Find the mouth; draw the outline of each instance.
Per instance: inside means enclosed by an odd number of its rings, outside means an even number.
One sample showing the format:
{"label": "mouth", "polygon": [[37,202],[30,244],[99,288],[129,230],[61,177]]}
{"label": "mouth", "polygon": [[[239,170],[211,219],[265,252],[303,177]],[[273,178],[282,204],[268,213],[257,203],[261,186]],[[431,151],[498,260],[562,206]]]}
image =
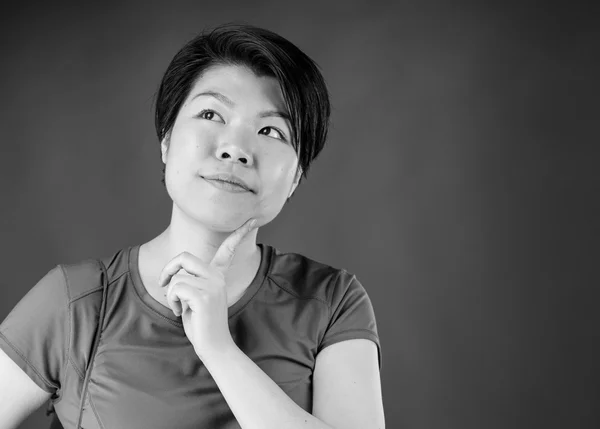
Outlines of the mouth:
{"label": "mouth", "polygon": [[252,192],[252,191],[241,185],[237,183],[224,180],[216,179],[212,179],[201,176],[204,180],[215,188],[223,190],[234,193],[248,193]]}
{"label": "mouth", "polygon": [[228,173],[216,173],[218,174],[206,175],[200,175],[202,178],[213,185],[217,184],[221,185],[218,187],[225,189],[240,189],[249,192],[255,193],[253,189],[242,179],[234,174]]}

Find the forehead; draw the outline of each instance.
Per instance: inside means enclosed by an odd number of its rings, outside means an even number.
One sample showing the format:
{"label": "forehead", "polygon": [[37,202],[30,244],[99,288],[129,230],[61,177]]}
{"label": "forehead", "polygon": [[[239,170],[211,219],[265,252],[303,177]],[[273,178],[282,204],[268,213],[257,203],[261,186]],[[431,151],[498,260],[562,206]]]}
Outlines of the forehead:
{"label": "forehead", "polygon": [[261,108],[275,108],[279,110],[285,110],[285,103],[279,82],[275,78],[268,76],[258,76],[248,67],[236,65],[216,65],[208,68],[202,74],[193,84],[188,97],[188,101],[192,99],[197,94],[207,91],[212,91],[221,93],[236,103],[246,103],[250,102],[257,105]]}

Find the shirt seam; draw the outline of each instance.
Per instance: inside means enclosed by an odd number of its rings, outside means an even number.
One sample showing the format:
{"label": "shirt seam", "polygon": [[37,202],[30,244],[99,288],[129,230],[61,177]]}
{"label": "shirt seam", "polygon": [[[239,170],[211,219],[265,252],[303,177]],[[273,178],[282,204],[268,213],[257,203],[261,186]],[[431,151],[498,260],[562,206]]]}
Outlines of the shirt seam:
{"label": "shirt seam", "polygon": [[67,369],[70,359],[70,352],[72,345],[72,331],[71,314],[71,310],[69,290],[68,284],[69,284],[68,278],[65,270],[62,265],[58,265],[62,273],[64,281],[64,286],[67,302],[67,317],[68,331],[67,342],[66,340],[67,346],[65,352],[62,373],[60,379],[61,389],[64,385],[64,381],[66,376]]}
{"label": "shirt seam", "polygon": [[[109,291],[112,286],[124,276],[127,275],[127,270],[111,280],[107,280],[106,305],[105,310],[105,315],[110,314],[117,302],[113,301],[112,305],[113,306],[109,307]],[[103,326],[100,327],[101,334],[104,330],[105,326],[108,324],[109,320],[106,316],[103,322]],[[107,277],[108,275],[108,269],[107,271]]]}
{"label": "shirt seam", "polygon": [[269,275],[265,276],[267,277],[277,286],[284,291],[298,299],[305,300],[315,300],[320,302],[324,304],[329,308],[330,307],[328,303],[324,300],[316,296],[301,296],[298,294],[290,290],[283,286],[276,280],[272,277]]}
{"label": "shirt seam", "polygon": [[[72,358],[70,351],[72,347],[72,340],[71,305],[77,301],[91,294],[102,290],[104,285],[100,285],[73,298],[68,303],[69,331],[69,344],[67,357],[63,371],[63,377],[66,376],[66,366],[70,362],[76,373],[81,379],[85,379],[85,371],[79,368],[76,363]],[[107,283],[107,301],[108,299],[108,288],[121,278],[127,271]],[[69,298],[68,287],[70,283],[66,271],[61,265],[61,269],[66,280],[67,295]],[[100,327],[101,332],[104,327]]]}
{"label": "shirt seam", "polygon": [[[328,299],[328,305],[329,311],[327,324],[328,326],[335,310],[333,307],[333,298],[335,291],[340,279],[342,272],[342,270],[338,270],[337,275],[334,281],[334,285],[331,289],[330,295]],[[343,300],[343,295],[341,299],[340,300],[340,304]],[[345,294],[347,291],[345,291],[344,296]]]}
{"label": "shirt seam", "polygon": [[68,362],[72,364],[71,365],[81,380],[82,380],[86,377],[85,376],[78,367],[71,357],[69,355]]}
{"label": "shirt seam", "polygon": [[105,426],[103,424],[97,411],[97,409],[93,402],[91,393],[89,392],[89,388],[88,390],[86,393],[87,393],[90,405],[100,427],[100,428],[104,429]]}
{"label": "shirt seam", "polygon": [[[71,304],[91,294],[103,289],[103,285],[99,285],[93,289],[83,292],[79,295],[71,299],[72,300],[68,303]],[[111,281],[107,283],[107,288],[117,281],[124,275],[126,275],[129,271],[125,271],[117,277],[111,280]]]}
{"label": "shirt seam", "polygon": [[335,309],[333,309],[333,296],[337,285],[338,285],[342,272],[342,270],[338,270],[335,280],[333,282],[333,287],[330,288],[331,290],[327,299],[328,315],[326,319],[324,320],[323,325],[321,329],[322,334],[319,339],[317,346],[317,350],[321,350],[329,326]]}
{"label": "shirt seam", "polygon": [[353,329],[349,329],[337,332],[331,335],[328,339],[330,340],[335,338],[343,334],[345,334],[355,332],[364,332],[372,334],[372,335],[378,339],[379,339],[379,335],[374,331],[369,329],[359,328],[351,328]]}

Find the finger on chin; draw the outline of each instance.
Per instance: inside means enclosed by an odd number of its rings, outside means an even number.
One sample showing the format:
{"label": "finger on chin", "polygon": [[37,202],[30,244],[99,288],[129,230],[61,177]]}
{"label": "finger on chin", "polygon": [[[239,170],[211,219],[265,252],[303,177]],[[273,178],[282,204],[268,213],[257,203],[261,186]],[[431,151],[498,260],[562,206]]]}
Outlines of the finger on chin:
{"label": "finger on chin", "polygon": [[223,272],[228,269],[235,255],[237,248],[246,236],[253,228],[257,221],[256,219],[249,220],[225,239],[217,251],[211,263],[212,266]]}

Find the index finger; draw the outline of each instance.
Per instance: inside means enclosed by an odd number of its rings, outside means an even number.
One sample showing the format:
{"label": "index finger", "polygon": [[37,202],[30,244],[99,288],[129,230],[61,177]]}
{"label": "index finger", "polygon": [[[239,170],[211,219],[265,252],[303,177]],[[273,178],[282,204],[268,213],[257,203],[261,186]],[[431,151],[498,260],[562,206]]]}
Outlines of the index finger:
{"label": "index finger", "polygon": [[256,223],[256,219],[251,219],[241,226],[225,239],[217,251],[210,264],[212,266],[218,269],[222,272],[225,272],[229,267],[233,259],[237,247],[243,239],[253,228]]}

